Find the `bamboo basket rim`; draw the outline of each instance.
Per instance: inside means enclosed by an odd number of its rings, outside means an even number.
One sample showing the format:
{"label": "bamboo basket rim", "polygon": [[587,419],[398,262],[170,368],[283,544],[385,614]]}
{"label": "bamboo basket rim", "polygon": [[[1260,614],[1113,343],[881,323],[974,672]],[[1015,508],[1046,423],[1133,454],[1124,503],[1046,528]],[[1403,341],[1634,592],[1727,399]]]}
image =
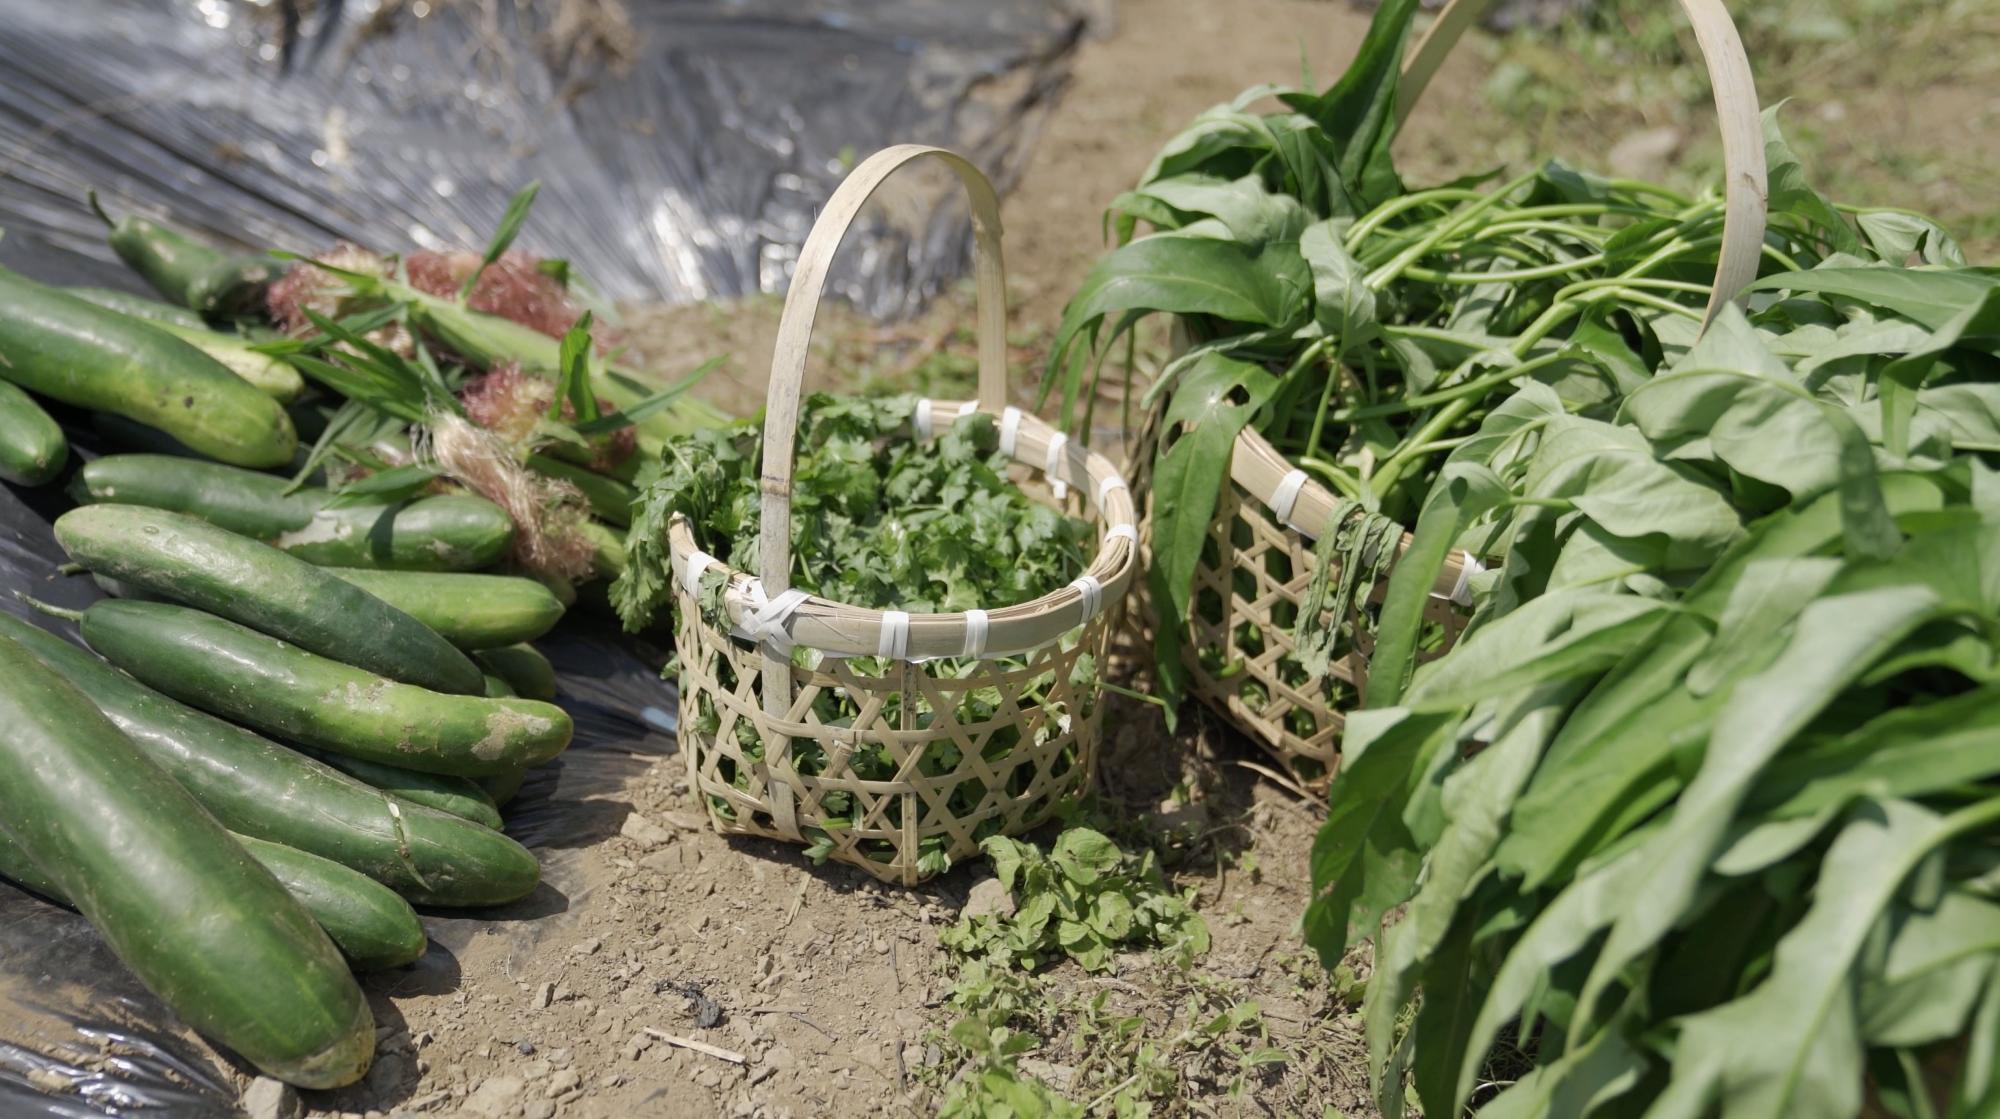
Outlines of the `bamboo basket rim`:
{"label": "bamboo basket rim", "polygon": [[[836,656],[884,656],[913,661],[955,656],[996,657],[1047,645],[1118,605],[1132,583],[1138,558],[1136,502],[1121,471],[1104,455],[1077,444],[1033,414],[1007,404],[1006,301],[998,200],[990,181],[967,159],[942,147],[908,144],[882,149],[861,162],[831,196],[808,236],[795,269],[778,330],[767,394],[762,461],[759,575],[753,577],[701,550],[685,517],[673,517],[667,531],[676,576],[692,598],[701,574],[718,567],[726,572],[725,612],[744,635],[786,651],[797,644]],[[897,168],[929,155],[953,170],[971,201],[978,297],[978,399],[971,401],[919,399],[912,416],[911,434],[920,440],[932,434],[933,419],[981,411],[1000,421],[1001,450],[1017,463],[1041,470],[1058,498],[1074,486],[1097,513],[1104,530],[1096,555],[1084,574],[1068,586],[1026,602],[973,612],[929,613],[871,609],[790,591],[792,473],[801,393],[813,323],[833,256],[847,230],[874,192]]]}

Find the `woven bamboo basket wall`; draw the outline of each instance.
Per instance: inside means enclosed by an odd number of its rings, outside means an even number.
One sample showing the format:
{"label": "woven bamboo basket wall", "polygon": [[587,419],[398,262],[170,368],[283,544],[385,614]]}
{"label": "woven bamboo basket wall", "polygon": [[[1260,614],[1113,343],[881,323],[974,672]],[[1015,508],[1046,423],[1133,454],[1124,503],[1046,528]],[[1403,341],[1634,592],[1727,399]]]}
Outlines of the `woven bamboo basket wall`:
{"label": "woven bamboo basket wall", "polygon": [[[1327,528],[1338,499],[1254,431],[1246,431],[1236,440],[1232,464],[1197,572],[1183,653],[1191,691],[1276,757],[1302,786],[1322,793],[1338,765],[1343,711],[1358,705],[1365,691],[1375,603],[1357,603],[1341,624],[1342,640],[1327,674],[1314,678],[1296,658],[1292,632],[1314,567],[1313,544]],[[1756,276],[1765,222],[1766,175],[1760,119],[1749,66],[1736,30],[1720,0],[1679,0],[1696,34],[1714,92],[1725,161],[1725,222],[1721,254],[1704,325]],[[1469,619],[1468,579],[1481,568],[1475,558],[1454,552],[1433,587],[1418,645],[1420,659],[1430,660],[1448,650]],[[1398,111],[1405,116],[1464,30],[1476,21],[1489,0],[1454,0],[1442,10],[1404,65]],[[1148,509],[1140,537],[1149,542],[1152,439],[1142,436],[1133,453],[1133,475]],[[1150,595],[1142,595],[1141,629],[1155,627]]]}
{"label": "woven bamboo basket wall", "polygon": [[[776,340],[765,425],[759,578],[730,568],[701,550],[684,518],[670,525],[682,676],[682,736],[690,774],[720,831],[812,844],[827,858],[858,865],[883,880],[911,884],[976,851],[982,838],[1031,829],[1090,786],[1101,733],[1099,666],[1113,621],[1137,570],[1136,511],[1129,488],[1113,463],[1006,404],[1004,281],[997,200],[989,183],[969,162],[943,149],[906,145],[880,151],[861,163],[829,200],[801,251]],[[929,154],[955,172],[972,200],[979,298],[979,400],[918,402],[910,436],[929,438],[935,417],[954,417],[975,408],[998,418],[1002,451],[1043,483],[1027,489],[1081,510],[1104,530],[1088,572],[1063,590],[1026,603],[943,615],[861,609],[789,590],[791,477],[799,398],[813,320],[832,255],[865,201],[896,167]],[[727,626],[704,614],[697,600],[719,575]]]}

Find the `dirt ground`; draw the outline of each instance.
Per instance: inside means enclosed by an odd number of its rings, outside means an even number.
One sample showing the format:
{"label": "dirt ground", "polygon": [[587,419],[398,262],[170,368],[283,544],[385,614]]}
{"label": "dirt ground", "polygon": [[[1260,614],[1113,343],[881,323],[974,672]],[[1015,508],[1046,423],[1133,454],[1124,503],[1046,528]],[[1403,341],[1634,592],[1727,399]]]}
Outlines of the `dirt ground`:
{"label": "dirt ground", "polygon": [[[361,1087],[309,1098],[312,1113],[460,1115],[489,1119],[652,1116],[841,1116],[932,1113],[950,1069],[937,1069],[932,1033],[946,1025],[938,930],[954,921],[982,870],[966,866],[918,890],[880,886],[854,870],[809,867],[791,848],[712,835],[673,754],[609,797],[600,842],[542,853],[569,893],[567,909],[535,921],[532,935],[476,937],[455,954],[456,980],[430,986],[395,975],[369,983],[384,1033],[376,1070]],[[1191,974],[1162,974],[1137,956],[1106,977],[1059,966],[1053,980],[1060,992],[1108,991],[1115,1005],[1169,1033],[1199,995],[1253,1001],[1287,1061],[1238,1098],[1218,1088],[1165,1103],[1156,1115],[1371,1115],[1353,1012],[1299,943],[1294,927],[1307,898],[1307,854],[1321,811],[1255,772],[1256,752],[1206,717],[1171,737],[1148,707],[1125,703],[1113,718],[1101,797],[1106,811],[1173,840],[1176,883],[1195,887],[1215,945]],[[1296,80],[1303,52],[1321,81],[1345,64],[1367,20],[1344,3],[1315,0],[1124,0],[1112,28],[1081,46],[1070,85],[1004,208],[1016,367],[1031,371],[1065,299],[1101,249],[1099,216],[1104,202],[1135,179],[1159,144],[1195,114],[1256,81]],[[959,290],[915,321],[878,327],[833,310],[823,344],[825,385],[961,385],[969,379],[969,295]],[[637,356],[659,369],[686,368],[719,351],[732,356],[712,394],[743,411],[757,407],[780,301],[635,312],[627,322]],[[1477,164],[1481,154],[1447,147],[1477,115],[1491,60],[1472,54],[1461,72],[1447,71],[1431,94],[1437,115],[1410,136],[1413,158],[1430,166]],[[1074,1038],[1058,1037],[1030,1060],[1044,1080],[1062,1082]]]}

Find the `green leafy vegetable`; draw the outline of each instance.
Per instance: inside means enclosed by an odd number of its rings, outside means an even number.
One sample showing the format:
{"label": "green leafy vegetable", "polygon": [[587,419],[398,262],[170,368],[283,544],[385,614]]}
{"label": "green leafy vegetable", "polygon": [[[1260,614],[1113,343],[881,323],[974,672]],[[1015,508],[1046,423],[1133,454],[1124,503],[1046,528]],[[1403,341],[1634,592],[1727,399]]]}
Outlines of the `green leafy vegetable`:
{"label": "green leafy vegetable", "polygon": [[[1875,226],[1870,241],[1903,258],[1862,265],[1836,254],[1762,282],[1746,313],[1726,313],[1705,338],[1655,348],[1616,408],[1582,406],[1529,383],[1454,448],[1424,503],[1409,552],[1390,577],[1368,708],[1354,715],[1312,866],[1315,890],[1304,931],[1330,964],[1358,937],[1380,936],[1365,1016],[1378,1106],[1399,1116],[1412,1086],[1427,1115],[1459,1113],[1472,1098],[1505,1031],[1534,1067],[1481,1105],[1481,1115],[1844,1116],[1861,1111],[1865,1069],[1906,1114],[1946,1114],[1922,1047],[1995,1026],[2000,925],[1991,904],[2000,830],[2000,753],[1990,749],[1996,643],[2000,643],[2000,527],[1978,398],[2000,352],[1985,273],[1924,263],[1925,225]],[[1464,637],[1449,653],[1412,672],[1414,619],[1453,542],[1499,558]],[[1793,167],[1783,187],[1788,224],[1828,246],[1852,246]],[[1968,1062],[1952,1095],[1965,1102],[1992,1097],[1990,1065]],[[1670,311],[1635,318],[1663,339]],[[1933,407],[1962,418],[1932,426]]]}

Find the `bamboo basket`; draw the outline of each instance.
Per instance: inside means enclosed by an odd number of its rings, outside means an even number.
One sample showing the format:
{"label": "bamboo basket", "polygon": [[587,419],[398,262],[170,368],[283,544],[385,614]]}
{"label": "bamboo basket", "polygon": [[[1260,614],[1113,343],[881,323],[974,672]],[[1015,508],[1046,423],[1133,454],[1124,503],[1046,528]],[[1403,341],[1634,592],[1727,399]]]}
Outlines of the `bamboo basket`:
{"label": "bamboo basket", "polygon": [[[1338,765],[1343,711],[1358,706],[1366,688],[1374,603],[1357,602],[1340,624],[1342,640],[1326,676],[1315,678],[1296,659],[1292,630],[1314,568],[1314,543],[1328,528],[1337,498],[1253,430],[1236,439],[1231,467],[1196,575],[1183,656],[1191,691],[1268,751],[1307,789],[1323,794]],[[1703,327],[1756,276],[1765,224],[1766,173],[1762,129],[1748,62],[1736,29],[1720,0],[1679,0],[1693,27],[1711,81],[1724,151],[1725,199],[1723,241]],[[1468,580],[1482,568],[1474,556],[1451,554],[1433,588],[1418,645],[1420,660],[1432,659],[1450,649],[1469,617]],[[1477,21],[1490,0],[1451,0],[1404,63],[1397,113],[1401,122],[1465,29]],[[1150,542],[1151,432],[1136,441],[1133,470],[1147,513],[1141,528],[1142,545]],[[1160,624],[1149,612],[1139,620],[1142,631]],[[1141,610],[1151,612],[1151,595],[1141,595]]]}
{"label": "bamboo basket", "polygon": [[[756,579],[701,552],[685,518],[669,524],[682,670],[682,740],[690,775],[719,831],[817,844],[826,857],[859,866],[883,880],[913,885],[937,869],[939,852],[953,860],[972,855],[986,836],[1027,831],[1090,786],[1100,737],[1101,690],[1094,673],[1138,563],[1135,504],[1116,466],[1006,403],[1005,293],[997,198],[975,166],[946,150],[909,144],[882,150],[861,163],[831,197],[804,245],[792,280],[775,344],[763,441],[760,576]],[[912,418],[911,437],[929,438],[933,420],[977,409],[999,418],[1002,451],[1044,483],[1023,488],[1080,509],[1105,531],[1089,571],[1067,588],[1027,603],[965,613],[919,614],[858,608],[789,589],[793,443],[810,336],[831,257],[865,202],[894,169],[930,154],[954,171],[971,199],[979,299],[979,393],[977,401],[920,401]],[[697,601],[704,574],[721,572],[727,631],[705,617]],[[818,709],[829,699],[849,716],[829,721]]]}

